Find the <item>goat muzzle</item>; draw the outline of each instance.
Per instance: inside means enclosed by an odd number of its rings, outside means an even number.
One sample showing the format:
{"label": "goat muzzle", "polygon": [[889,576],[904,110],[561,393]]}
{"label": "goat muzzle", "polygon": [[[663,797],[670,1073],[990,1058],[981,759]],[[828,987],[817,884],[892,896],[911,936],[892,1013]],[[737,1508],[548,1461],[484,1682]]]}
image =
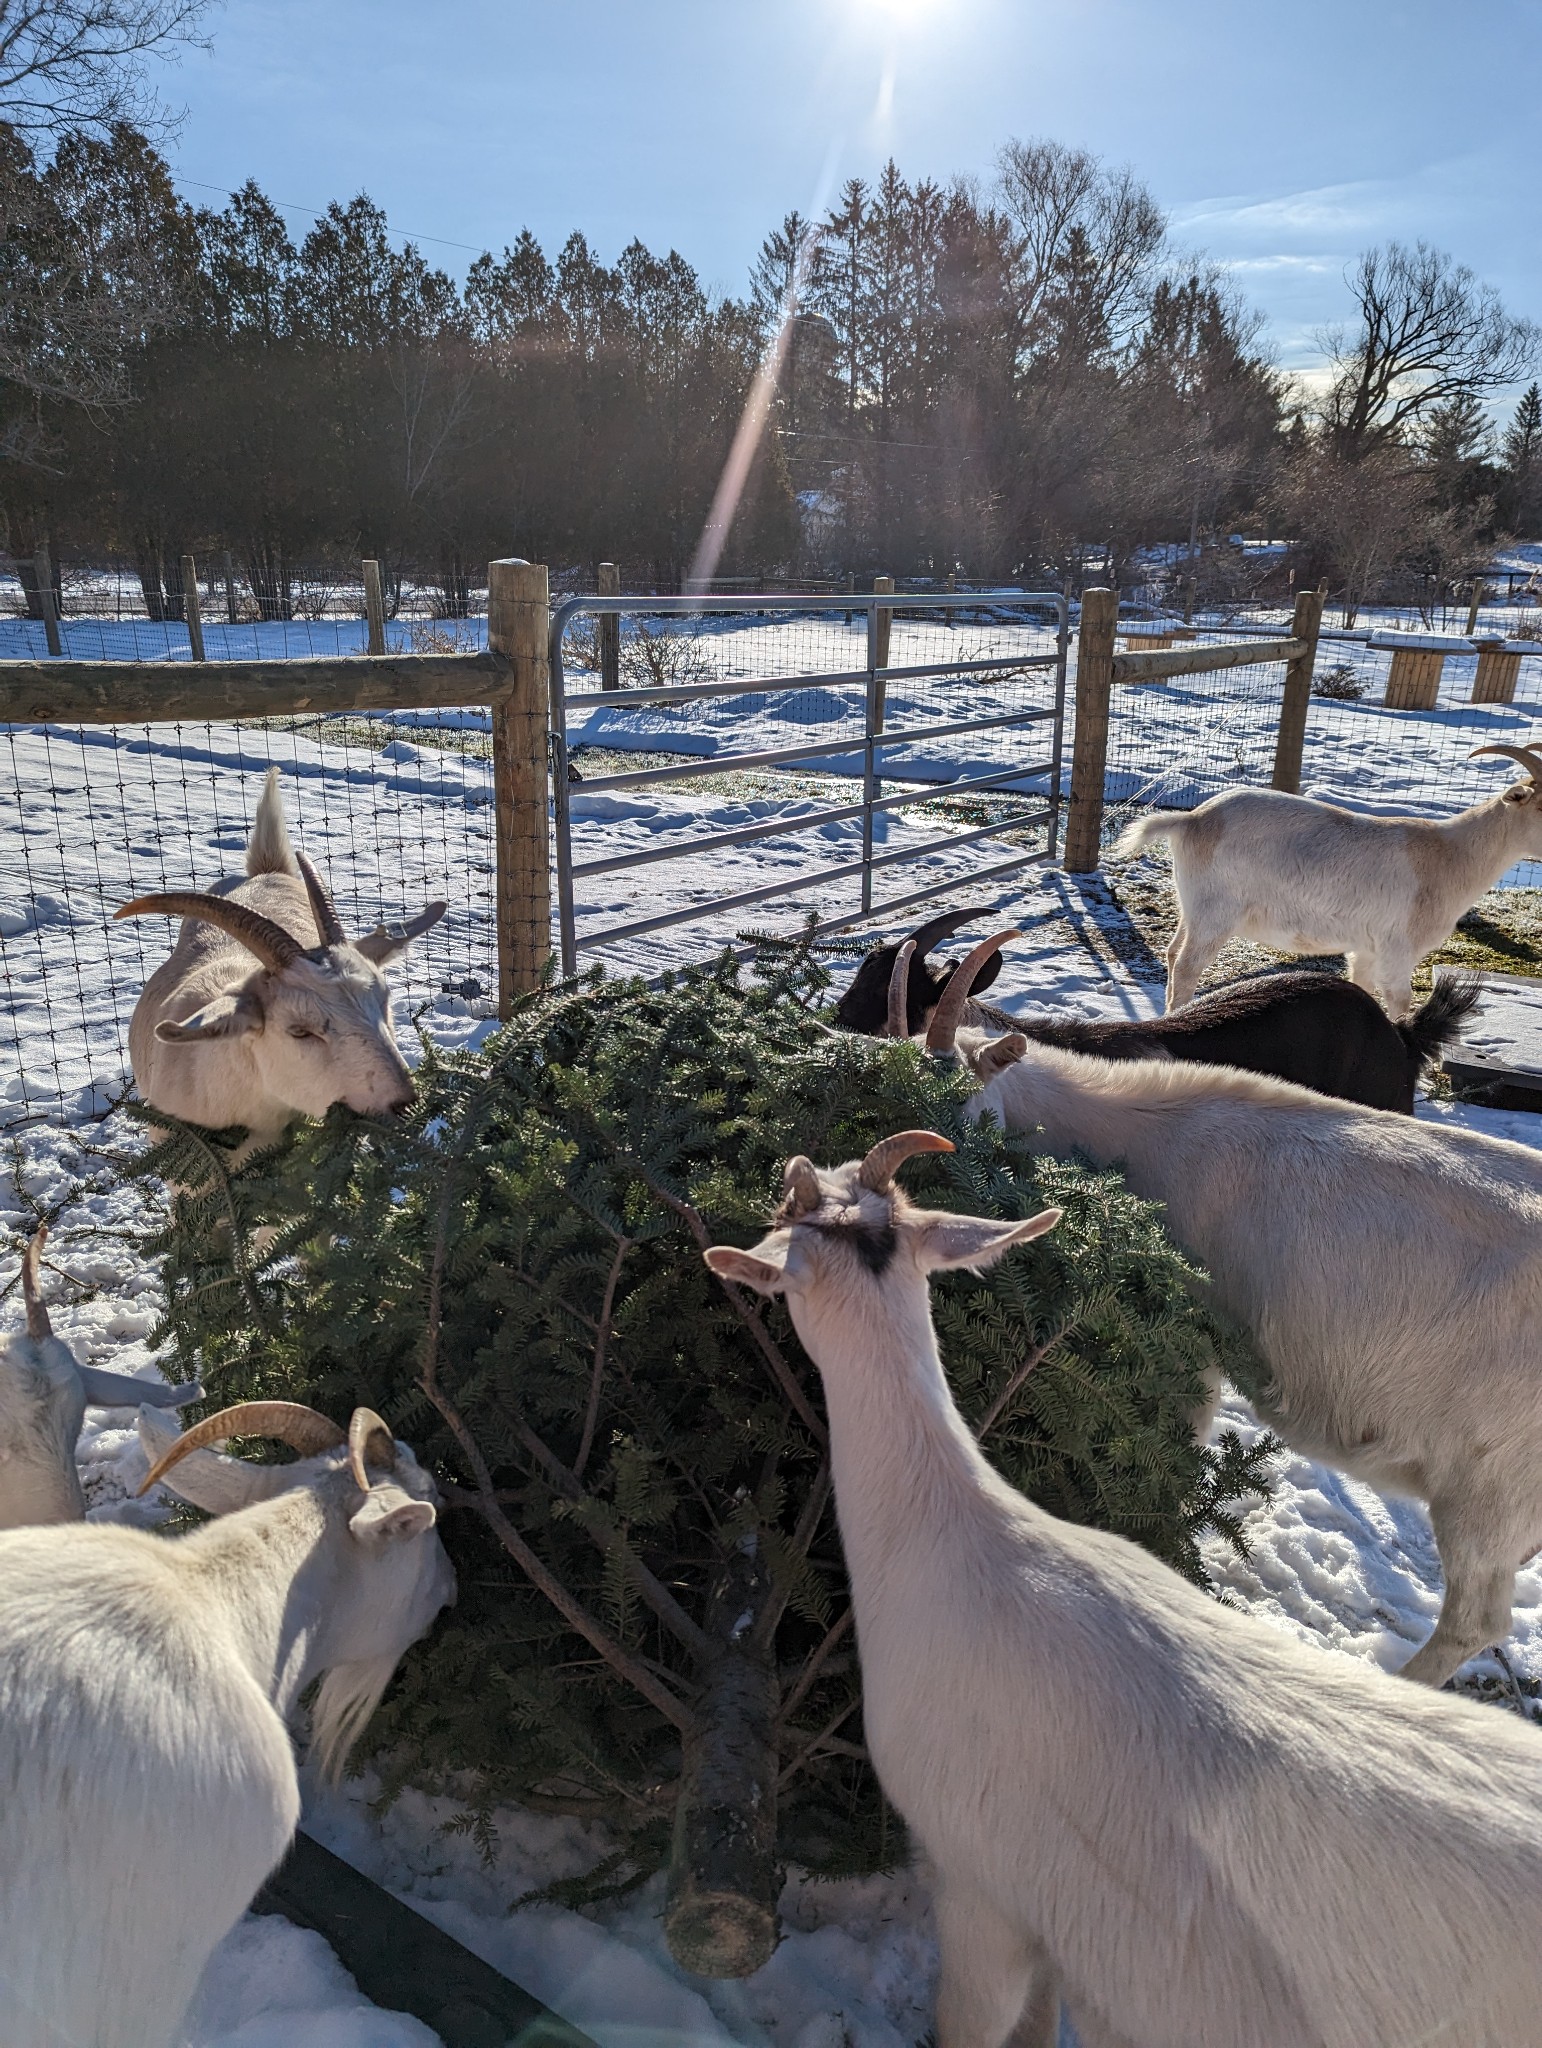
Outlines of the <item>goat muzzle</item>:
{"label": "goat muzzle", "polygon": [[924,1130],[910,1130],[893,1135],[881,1141],[866,1154],[858,1170],[858,1184],[873,1193],[884,1194],[891,1191],[897,1169],[910,1157],[924,1153],[951,1153],[956,1149],[951,1141],[936,1133]]}
{"label": "goat muzzle", "polygon": [[40,1224],[27,1246],[22,1261],[22,1285],[25,1304],[27,1334],[34,1340],[41,1341],[52,1337],[53,1331],[46,1307],[42,1300],[39,1281],[41,1254],[47,1238],[47,1226]]}
{"label": "goat muzzle", "polygon": [[1007,928],[986,939],[974,948],[949,979],[935,1008],[927,1033],[926,1049],[935,1054],[953,1054],[958,1029],[975,980],[987,962],[1007,940],[1020,935],[1018,928]]}
{"label": "goat muzzle", "polygon": [[153,1465],[137,1492],[142,1496],[188,1454],[239,1435],[264,1436],[286,1444],[303,1456],[311,1456],[350,1444],[350,1436],[336,1422],[303,1404],[281,1401],[256,1401],[234,1405],[204,1420],[182,1434]]}

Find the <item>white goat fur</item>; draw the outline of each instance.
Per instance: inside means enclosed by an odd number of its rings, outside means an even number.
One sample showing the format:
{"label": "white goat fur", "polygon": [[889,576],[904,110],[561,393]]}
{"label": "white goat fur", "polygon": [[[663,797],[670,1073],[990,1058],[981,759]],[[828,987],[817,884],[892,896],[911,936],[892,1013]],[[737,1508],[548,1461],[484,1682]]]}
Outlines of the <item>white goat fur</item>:
{"label": "white goat fur", "polygon": [[46,1232],[41,1230],[24,1258],[23,1279],[28,1327],[0,1342],[0,1530],[83,1519],[85,1502],[74,1455],[87,1406],[137,1407],[146,1402],[170,1407],[184,1405],[202,1396],[197,1384],[179,1388],[79,1364],[70,1346],[54,1334],[38,1288],[38,1258]]}
{"label": "white goat fur", "polygon": [[429,912],[394,934],[384,927],[356,941],[320,948],[318,925],[284,824],[276,770],[270,770],[256,812],[246,856],[246,879],[225,877],[207,891],[257,910],[315,953],[276,973],[258,964],[238,939],[197,917],[183,919],[171,957],[151,975],[135,1007],[128,1037],[137,1089],[148,1104],[207,1129],[243,1125],[249,1134],[236,1159],[276,1138],[297,1113],[320,1117],[337,1100],[364,1114],[398,1110],[413,1099],[413,1084],[393,1034],[388,986],[379,968],[406,950],[411,935],[435,920]]}
{"label": "white goat fur", "polygon": [[1229,938],[1238,934],[1288,954],[1346,952],[1349,977],[1376,995],[1397,1021],[1412,1009],[1411,977],[1418,961],[1450,935],[1459,917],[1517,860],[1542,857],[1542,789],[1529,780],[1446,820],[1360,815],[1317,800],[1266,790],[1227,791],[1187,813],[1157,812],[1130,825],[1114,847],[1115,857],[1131,855],[1156,840],[1169,840],[1181,919],[1167,952],[1167,1010],[1190,1001],[1205,970]]}
{"label": "white goat fur", "polygon": [[[219,1513],[239,1502],[257,1503],[174,1541],[113,1525],[86,1525],[0,1535],[0,1778],[7,1790],[0,1846],[0,2039],[7,2048],[170,2048],[205,1963],[287,1848],[301,1810],[287,1718],[309,1681],[327,1671],[316,1707],[315,1748],[333,1765],[373,1708],[400,1655],[453,1593],[453,1577],[434,1529],[433,1484],[401,1445],[393,1468],[362,1496],[340,1452],[264,1468],[196,1451],[175,1471],[175,1490]],[[176,1429],[152,1417],[150,1441]]]}
{"label": "white goat fur", "polygon": [[1471,1656],[1508,1636],[1515,1571],[1542,1545],[1542,1156],[1529,1147],[1329,1099],[1273,1078],[1194,1063],[1112,1063],[1029,1043],[1018,1033],[993,1041],[961,1033],[958,1047],[985,1085],[969,1106],[1014,1130],[1040,1134],[1041,1150],[1121,1168],[1136,1194],[1164,1203],[1171,1234],[1208,1272],[1215,1302],[1249,1330],[1271,1370],[1273,1391],[1260,1413],[1294,1448],[1389,1492],[1428,1502],[1447,1586],[1436,1628],[1403,1672],[1438,1686]]}
{"label": "white goat fur", "polygon": [[[859,1186],[854,1164],[817,1173],[819,1203],[746,1252],[709,1251],[714,1271],[766,1294],[785,1293],[796,1330],[825,1381],[838,1515],[855,1604],[868,1745],[881,1781],[933,1865],[940,1946],[938,2048],[1052,2048],[1062,1994],[1086,2048],[1505,2048],[1536,2040],[1542,2006],[1542,1746],[1535,1731],[1497,1711],[1393,1681],[1353,1660],[1302,1646],[1267,1624],[1219,1605],[1128,1541],[1054,1520],[1013,1491],[986,1463],[952,1401],[938,1355],[925,1276],[940,1267],[986,1267],[1055,1217],[1018,1225],[921,1210]],[[874,1274],[852,1237],[894,1229],[887,1269]]]}

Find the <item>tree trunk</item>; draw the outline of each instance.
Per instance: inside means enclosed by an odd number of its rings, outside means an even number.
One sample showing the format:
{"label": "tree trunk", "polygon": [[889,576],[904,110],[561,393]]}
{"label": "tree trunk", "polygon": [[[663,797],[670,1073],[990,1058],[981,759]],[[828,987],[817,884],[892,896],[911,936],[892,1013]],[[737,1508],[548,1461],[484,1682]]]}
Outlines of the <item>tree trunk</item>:
{"label": "tree trunk", "polygon": [[777,1701],[776,1671],[769,1651],[756,1646],[754,1627],[772,1585],[754,1537],[728,1557],[711,1592],[705,1627],[714,1647],[698,1705],[698,1728],[686,1741],[676,1813],[664,1922],[669,1949],[677,1962],[695,1974],[716,1978],[749,1976],[770,1958],[779,1940],[777,1905],[783,1875],[776,1861],[778,1760],[774,1736]]}

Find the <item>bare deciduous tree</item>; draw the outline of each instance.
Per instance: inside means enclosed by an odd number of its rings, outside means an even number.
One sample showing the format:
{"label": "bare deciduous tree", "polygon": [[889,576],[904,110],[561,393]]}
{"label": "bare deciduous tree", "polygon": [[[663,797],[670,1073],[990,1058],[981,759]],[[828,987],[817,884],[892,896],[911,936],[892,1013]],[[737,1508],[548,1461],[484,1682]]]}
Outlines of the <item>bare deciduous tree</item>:
{"label": "bare deciduous tree", "polygon": [[1000,201],[1019,237],[1018,300],[1024,335],[1031,340],[1047,302],[1056,294],[1070,250],[1075,252],[1111,344],[1127,342],[1144,313],[1153,267],[1166,239],[1166,217],[1150,194],[1128,169],[1113,169],[1092,153],[1050,140],[1011,141],[997,159]]}
{"label": "bare deciduous tree", "polygon": [[127,121],[144,132],[161,132],[175,124],[150,82],[147,60],[190,44],[203,46],[198,27],[212,0],[0,0],[0,120],[29,137],[55,136],[70,130],[104,131]]}
{"label": "bare deciduous tree", "polygon": [[1516,382],[1533,362],[1542,335],[1532,322],[1507,314],[1496,290],[1478,280],[1470,269],[1420,241],[1411,249],[1395,242],[1363,254],[1350,280],[1361,318],[1354,334],[1337,330],[1320,337],[1333,364],[1334,378],[1324,409],[1324,425],[1335,453],[1351,463],[1408,438],[1432,409],[1459,396],[1483,394]]}

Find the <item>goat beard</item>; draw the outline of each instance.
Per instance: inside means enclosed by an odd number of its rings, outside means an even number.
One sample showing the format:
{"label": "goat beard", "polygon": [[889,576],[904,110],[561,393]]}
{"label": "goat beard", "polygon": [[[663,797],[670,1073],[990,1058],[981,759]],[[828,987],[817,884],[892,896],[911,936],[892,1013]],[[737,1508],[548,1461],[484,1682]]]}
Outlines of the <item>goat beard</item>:
{"label": "goat beard", "polygon": [[337,1783],[351,1750],[372,1717],[399,1661],[395,1656],[340,1664],[325,1672],[312,1705],[309,1755],[318,1765],[325,1782]]}

